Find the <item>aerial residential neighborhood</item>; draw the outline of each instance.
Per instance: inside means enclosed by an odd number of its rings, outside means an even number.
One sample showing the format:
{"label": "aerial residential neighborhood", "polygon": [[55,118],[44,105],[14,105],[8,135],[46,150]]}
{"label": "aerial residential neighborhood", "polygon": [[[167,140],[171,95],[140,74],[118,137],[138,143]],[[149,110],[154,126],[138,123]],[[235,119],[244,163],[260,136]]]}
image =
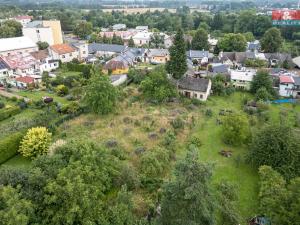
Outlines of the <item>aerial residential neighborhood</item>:
{"label": "aerial residential neighborhood", "polygon": [[297,0],[275,1],[253,1],[235,0],[223,1],[167,0],[163,1],[57,0],[0,1],[0,225],[66,224],[147,225],[299,225],[300,179],[300,10]]}

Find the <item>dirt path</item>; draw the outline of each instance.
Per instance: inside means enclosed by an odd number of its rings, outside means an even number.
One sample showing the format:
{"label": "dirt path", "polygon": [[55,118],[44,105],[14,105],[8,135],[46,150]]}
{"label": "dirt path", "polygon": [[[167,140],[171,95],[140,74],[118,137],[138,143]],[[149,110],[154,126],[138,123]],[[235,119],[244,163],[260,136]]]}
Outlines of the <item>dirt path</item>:
{"label": "dirt path", "polygon": [[23,99],[27,102],[31,100],[29,98],[25,98],[16,94],[12,93],[2,90],[0,90],[0,95],[4,97],[9,98],[16,97],[18,99]]}

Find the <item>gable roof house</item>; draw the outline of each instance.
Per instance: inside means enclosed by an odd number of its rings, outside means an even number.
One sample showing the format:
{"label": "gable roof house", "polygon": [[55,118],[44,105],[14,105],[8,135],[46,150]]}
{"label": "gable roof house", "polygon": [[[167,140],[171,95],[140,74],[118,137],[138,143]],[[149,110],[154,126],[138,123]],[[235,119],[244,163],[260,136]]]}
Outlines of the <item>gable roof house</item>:
{"label": "gable roof house", "polygon": [[79,51],[70,45],[68,44],[56,44],[58,45],[53,45],[49,47],[49,52],[51,57],[55,60],[61,60],[61,62],[65,63],[70,62],[74,59],[79,59]]}
{"label": "gable roof house", "polygon": [[128,51],[110,60],[104,65],[103,69],[105,73],[109,73],[110,72],[114,75],[127,74],[129,70],[129,67],[133,65],[136,61],[136,57],[135,56],[131,51]]}
{"label": "gable roof house", "polygon": [[147,53],[148,61],[153,64],[164,64],[168,61],[170,60],[170,54],[168,50],[166,49],[149,49]]}
{"label": "gable roof house", "polygon": [[23,76],[25,77],[20,77],[16,78],[12,81],[10,83],[14,86],[18,88],[22,88],[20,89],[26,88],[30,85],[35,83],[35,79],[33,77],[27,76]]}
{"label": "gable roof house", "polygon": [[295,66],[295,65],[292,58],[291,54],[287,53],[264,53],[265,58],[266,58],[269,63],[269,66],[273,67],[274,66],[279,65],[281,66],[286,60],[290,65]]}
{"label": "gable roof house", "polygon": [[39,50],[37,44],[27,37],[22,36],[24,37],[5,38],[0,39],[0,56],[6,56],[14,54],[24,54]]}
{"label": "gable roof house", "polygon": [[282,75],[283,76],[279,76],[279,95],[283,97],[289,97],[293,96],[294,86],[295,81],[294,80],[292,76]]}
{"label": "gable roof house", "polygon": [[89,53],[88,48],[88,44],[86,42],[82,41],[78,41],[76,42],[71,42],[70,44],[73,48],[77,49],[77,50],[79,54],[79,60],[83,61],[88,57]]}
{"label": "gable roof house", "polygon": [[177,81],[176,84],[177,87],[179,92],[180,93],[186,97],[190,98],[194,98],[198,99],[202,101],[206,101],[209,96],[211,92],[211,88],[212,84],[210,79],[201,78],[189,76],[184,76],[184,77]]}
{"label": "gable roof house", "polygon": [[98,57],[110,57],[115,55],[120,54],[126,51],[127,47],[123,45],[105,44],[93,43],[88,45],[88,50],[89,54],[92,54],[97,56]]}
{"label": "gable roof house", "polygon": [[217,63],[212,63],[208,65],[208,74],[212,75],[221,74],[225,74],[225,75],[229,74],[230,69],[228,65],[227,64]]}
{"label": "gable roof house", "polygon": [[193,61],[198,61],[198,63],[202,65],[205,64],[209,63],[213,58],[213,54],[209,53],[209,51],[203,51],[205,50],[200,51],[196,50],[190,50],[186,52],[187,58]]}
{"label": "gable roof house", "polygon": [[140,32],[139,32],[133,36],[132,37],[133,40],[135,45],[138,46],[148,45],[150,43],[151,37],[153,34],[152,32],[144,31]]}

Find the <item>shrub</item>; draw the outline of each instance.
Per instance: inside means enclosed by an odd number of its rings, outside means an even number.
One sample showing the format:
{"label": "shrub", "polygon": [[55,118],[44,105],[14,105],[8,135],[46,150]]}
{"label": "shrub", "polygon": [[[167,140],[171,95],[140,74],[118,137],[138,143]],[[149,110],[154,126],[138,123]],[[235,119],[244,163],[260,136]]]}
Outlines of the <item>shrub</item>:
{"label": "shrub", "polygon": [[43,127],[36,127],[28,130],[21,143],[19,150],[20,153],[25,157],[35,158],[39,155],[46,154],[48,151],[51,141],[51,136],[52,134],[48,132],[47,128]]}
{"label": "shrub", "polygon": [[18,132],[1,139],[0,142],[0,164],[3,163],[17,154],[17,152],[20,143],[24,134],[22,132]]}
{"label": "shrub", "polygon": [[184,121],[179,117],[178,117],[174,119],[171,123],[172,127],[176,130],[185,128],[184,127]]}
{"label": "shrub", "polygon": [[193,145],[198,148],[201,147],[202,143],[200,139],[201,138],[195,137],[197,136],[192,136],[189,141],[189,145]]}
{"label": "shrub", "polygon": [[72,103],[62,106],[60,110],[61,110],[61,113],[68,114],[74,114],[80,110],[80,106],[79,106],[78,102],[70,102]]}
{"label": "shrub", "polygon": [[17,97],[13,96],[13,98],[12,96],[10,100],[14,102],[18,101],[17,100]]}
{"label": "shrub", "polygon": [[20,113],[21,110],[20,107],[16,106],[11,106],[13,107],[6,108],[1,110],[0,113],[0,121],[2,121],[15,115],[19,113]]}
{"label": "shrub", "polygon": [[67,95],[69,90],[68,89],[65,85],[58,85],[56,88],[56,92],[58,96],[63,96]]}
{"label": "shrub", "polygon": [[4,108],[5,106],[6,105],[2,102],[0,102],[0,109]]}

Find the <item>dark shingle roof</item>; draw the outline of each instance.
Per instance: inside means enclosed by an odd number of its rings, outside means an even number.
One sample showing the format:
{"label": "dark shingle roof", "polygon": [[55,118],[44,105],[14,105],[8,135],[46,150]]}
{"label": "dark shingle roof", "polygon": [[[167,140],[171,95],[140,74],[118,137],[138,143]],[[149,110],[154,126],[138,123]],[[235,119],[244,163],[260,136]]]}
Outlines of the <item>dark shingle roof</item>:
{"label": "dark shingle roof", "polygon": [[295,77],[297,76],[293,77],[295,85],[300,86],[300,77]]}
{"label": "dark shingle roof", "polygon": [[180,89],[184,89],[194,91],[206,92],[209,84],[209,80],[208,79],[200,78],[196,78],[187,76],[182,78],[178,81],[178,88]]}
{"label": "dark shingle roof", "polygon": [[0,70],[8,69],[9,67],[5,62],[5,61],[0,58]]}
{"label": "dark shingle roof", "polygon": [[107,44],[106,44],[93,43],[88,46],[88,50],[90,54],[94,53],[98,51],[103,51],[110,52],[121,53],[125,51],[126,47],[126,46],[121,45]]}
{"label": "dark shingle roof", "polygon": [[209,52],[207,51],[200,51],[194,50],[190,50],[186,52],[187,56],[190,58],[200,58],[209,57]]}

